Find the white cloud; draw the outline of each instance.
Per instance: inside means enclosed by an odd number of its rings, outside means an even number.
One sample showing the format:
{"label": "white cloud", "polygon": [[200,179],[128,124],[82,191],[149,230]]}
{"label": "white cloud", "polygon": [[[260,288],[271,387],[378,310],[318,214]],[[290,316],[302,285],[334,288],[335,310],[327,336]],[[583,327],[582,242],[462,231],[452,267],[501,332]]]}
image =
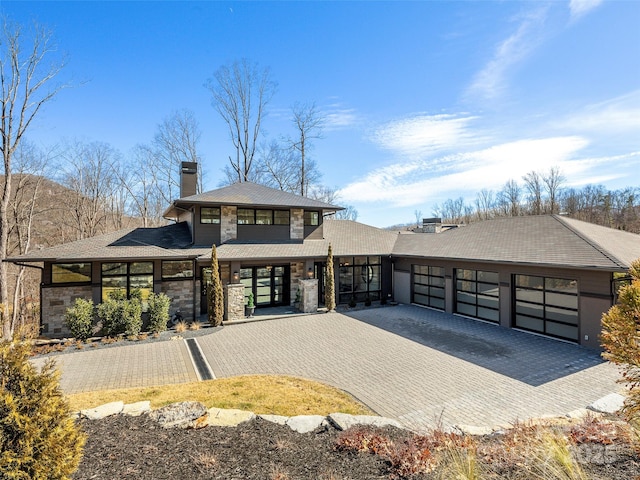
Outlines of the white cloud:
{"label": "white cloud", "polygon": [[614,98],[607,101],[587,106],[580,111],[554,123],[559,127],[580,132],[592,132],[600,134],[605,133],[637,132],[637,138],[640,138],[640,90],[636,90],[625,95]]}
{"label": "white cloud", "polygon": [[373,172],[367,176],[364,180],[352,183],[340,191],[339,195],[347,202],[387,202],[394,206],[407,206],[420,204],[438,197],[458,197],[461,191],[473,195],[482,188],[497,189],[510,179],[520,180],[523,175],[532,170],[544,171],[557,166],[566,175],[575,175],[588,168],[588,164],[578,161],[573,157],[588,145],[588,141],[582,137],[570,136],[535,139],[528,139],[500,144],[483,149],[434,159],[395,164]]}
{"label": "white cloud", "polygon": [[542,39],[542,30],[547,14],[547,8],[539,8],[530,12],[521,19],[515,32],[497,46],[492,58],[481,71],[477,73],[466,92],[466,96],[471,99],[478,98],[486,100],[491,100],[500,96],[506,88],[506,78],[510,70],[517,64],[523,60],[538,46]]}
{"label": "white cloud", "polygon": [[604,0],[570,0],[569,7],[571,15],[571,19],[576,20],[589,12],[600,5]]}
{"label": "white cloud", "polygon": [[323,113],[324,117],[324,128],[328,130],[343,128],[349,127],[357,123],[358,119],[355,109],[337,108],[334,107],[328,110]]}
{"label": "white cloud", "polygon": [[457,116],[456,115],[418,115],[391,122],[376,129],[371,138],[375,143],[384,148],[395,151],[399,154],[413,158],[434,152],[448,149],[454,147],[458,147],[462,144],[468,144],[472,139],[467,127],[476,118],[471,116]]}

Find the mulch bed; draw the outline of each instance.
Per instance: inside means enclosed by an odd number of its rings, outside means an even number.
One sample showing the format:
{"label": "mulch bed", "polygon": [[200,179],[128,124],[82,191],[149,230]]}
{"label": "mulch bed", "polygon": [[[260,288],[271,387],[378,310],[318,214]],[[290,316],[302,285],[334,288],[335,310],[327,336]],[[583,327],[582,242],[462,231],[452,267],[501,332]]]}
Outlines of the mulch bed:
{"label": "mulch bed", "polygon": [[[81,465],[73,479],[169,479],[173,480],[192,479],[271,479],[275,480],[300,479],[336,480],[355,479],[393,479],[393,469],[388,461],[377,455],[338,450],[335,442],[340,433],[333,429],[320,429],[313,433],[299,434],[287,427],[256,419],[234,428],[224,427],[209,427],[197,430],[164,429],[145,416],[133,417],[119,415],[96,421],[81,420],[79,424],[88,436]],[[627,480],[640,478],[640,460],[626,445],[614,463],[602,465],[583,464],[591,480]],[[391,428],[377,430],[397,443],[410,436],[408,432]],[[515,469],[494,473],[485,478],[529,478]],[[425,479],[438,478],[435,472],[410,478]],[[489,437],[478,442],[492,442],[496,439]]]}

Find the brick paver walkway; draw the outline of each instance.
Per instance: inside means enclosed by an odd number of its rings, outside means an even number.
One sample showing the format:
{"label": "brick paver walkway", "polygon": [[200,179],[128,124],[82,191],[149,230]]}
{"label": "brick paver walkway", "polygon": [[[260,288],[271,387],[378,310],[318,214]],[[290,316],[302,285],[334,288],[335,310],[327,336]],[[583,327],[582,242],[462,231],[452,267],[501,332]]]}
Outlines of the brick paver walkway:
{"label": "brick paver walkway", "polygon": [[[395,418],[413,429],[435,426],[439,420],[445,426],[456,424],[490,426],[545,415],[559,415],[580,408],[605,395],[619,390],[617,369],[601,360],[598,353],[580,347],[414,306],[398,306],[357,311],[347,315],[337,313],[303,316],[229,326],[198,338],[198,343],[217,377],[251,374],[286,374],[315,379],[348,391],[381,415]],[[62,371],[62,389],[68,392],[129,386],[142,386],[193,381],[197,378],[183,341],[174,341],[111,348],[56,356]]]}
{"label": "brick paver walkway", "polygon": [[[70,353],[53,357],[62,373],[60,385],[65,393],[75,393],[87,391],[133,387],[143,387],[167,384],[193,382],[198,380],[193,364],[183,340],[112,347],[92,351],[87,346],[87,351]],[[33,361],[38,366],[42,365],[46,359],[40,358]]]}

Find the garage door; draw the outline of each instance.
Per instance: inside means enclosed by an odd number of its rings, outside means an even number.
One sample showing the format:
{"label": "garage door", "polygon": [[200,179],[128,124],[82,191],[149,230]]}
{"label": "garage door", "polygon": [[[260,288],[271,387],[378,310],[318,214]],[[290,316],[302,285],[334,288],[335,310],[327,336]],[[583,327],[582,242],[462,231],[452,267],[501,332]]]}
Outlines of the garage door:
{"label": "garage door", "polygon": [[499,323],[499,286],[498,273],[485,271],[464,269],[456,269],[456,312],[465,315],[496,323]]}
{"label": "garage door", "polygon": [[445,287],[444,268],[435,266],[413,265],[413,291],[412,289],[413,302],[419,304],[443,310],[445,309]]}
{"label": "garage door", "polygon": [[550,336],[572,341],[578,341],[578,289],[576,280],[524,275],[514,275],[514,295],[515,311],[514,326],[520,328]]}

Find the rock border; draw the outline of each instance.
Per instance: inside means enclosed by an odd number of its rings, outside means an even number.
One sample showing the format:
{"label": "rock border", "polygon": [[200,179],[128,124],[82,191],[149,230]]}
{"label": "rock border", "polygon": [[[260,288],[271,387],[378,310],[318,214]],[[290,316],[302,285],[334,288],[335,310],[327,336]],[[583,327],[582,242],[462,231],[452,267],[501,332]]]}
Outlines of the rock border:
{"label": "rock border", "polygon": [[[199,402],[177,402],[155,410],[151,409],[149,400],[128,404],[118,401],[73,413],[72,417],[78,419],[98,420],[113,415],[125,415],[134,416],[147,415],[164,428],[201,428],[209,426],[234,427],[257,418],[281,425],[285,425],[299,433],[309,433],[321,429],[325,430],[331,428],[341,431],[357,426],[385,427],[390,426],[400,429],[409,430],[395,419],[380,416],[364,415],[354,415],[336,412],[326,416],[318,415],[302,415],[289,417],[280,415],[260,414],[242,410],[213,408],[207,409],[205,405]],[[574,410],[562,416],[547,416],[527,421],[542,424],[556,421],[580,419],[588,415],[601,416],[610,413],[616,413],[622,406],[624,396],[617,394],[611,394],[600,399],[585,408]],[[491,435],[509,430],[514,425],[480,426],[459,424],[452,426],[451,431],[462,435],[477,436]]]}

